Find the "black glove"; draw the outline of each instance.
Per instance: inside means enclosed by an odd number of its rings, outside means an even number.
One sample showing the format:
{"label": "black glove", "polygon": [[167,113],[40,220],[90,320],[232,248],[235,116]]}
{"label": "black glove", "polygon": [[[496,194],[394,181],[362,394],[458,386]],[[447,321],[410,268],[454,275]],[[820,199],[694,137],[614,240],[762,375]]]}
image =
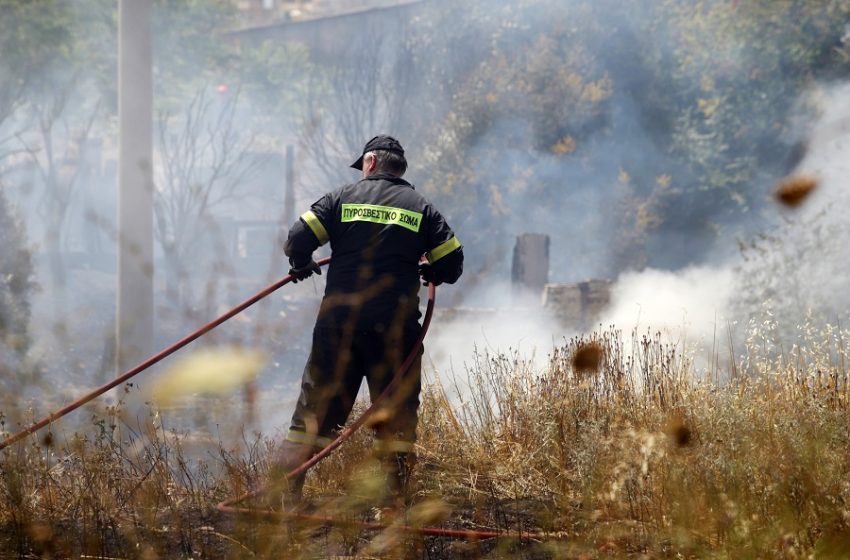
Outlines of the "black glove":
{"label": "black glove", "polygon": [[308,262],[301,266],[296,266],[293,264],[288,273],[293,276],[292,282],[296,283],[301,280],[304,280],[309,277],[314,273],[320,275],[322,274],[320,266],[313,260],[311,258]]}
{"label": "black glove", "polygon": [[433,283],[436,286],[440,285],[442,282],[436,278],[435,273],[431,264],[427,262],[421,262],[419,265],[419,274],[423,281],[423,286],[427,286],[429,283]]}

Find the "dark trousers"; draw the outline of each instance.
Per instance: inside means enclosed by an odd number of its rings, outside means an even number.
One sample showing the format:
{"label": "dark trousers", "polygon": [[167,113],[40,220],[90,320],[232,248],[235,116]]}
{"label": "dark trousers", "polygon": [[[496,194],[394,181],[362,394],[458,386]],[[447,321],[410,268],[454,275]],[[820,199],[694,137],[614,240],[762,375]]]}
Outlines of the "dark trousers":
{"label": "dark trousers", "polygon": [[[386,331],[315,327],[313,334],[312,349],[302,377],[301,393],[292,418],[288,440],[297,443],[307,443],[319,448],[327,445],[347,420],[352,409],[363,378],[367,381],[370,396],[373,401],[387,388],[404,360],[410,353],[420,332],[418,325]],[[386,453],[410,453],[416,438],[417,415],[421,385],[421,350],[409,369],[375,416],[376,445]]]}

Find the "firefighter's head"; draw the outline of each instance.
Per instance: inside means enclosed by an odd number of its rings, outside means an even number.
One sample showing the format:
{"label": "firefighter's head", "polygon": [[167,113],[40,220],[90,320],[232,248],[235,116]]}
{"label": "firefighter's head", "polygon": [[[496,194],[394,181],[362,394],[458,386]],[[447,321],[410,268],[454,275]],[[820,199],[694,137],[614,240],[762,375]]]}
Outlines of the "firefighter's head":
{"label": "firefighter's head", "polygon": [[404,154],[404,149],[396,139],[387,135],[378,135],[367,142],[360,157],[350,167],[361,170],[364,178],[376,173],[385,173],[399,177],[403,176],[407,168],[407,164]]}

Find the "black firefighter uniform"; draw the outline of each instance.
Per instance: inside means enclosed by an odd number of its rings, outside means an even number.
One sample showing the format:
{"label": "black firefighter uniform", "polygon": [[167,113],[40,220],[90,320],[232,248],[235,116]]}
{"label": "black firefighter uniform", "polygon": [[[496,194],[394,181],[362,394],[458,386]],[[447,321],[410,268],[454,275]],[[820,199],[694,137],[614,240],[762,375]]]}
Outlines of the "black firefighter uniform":
{"label": "black firefighter uniform", "polygon": [[[419,263],[423,254],[429,263],[435,283],[454,283],[462,273],[463,255],[462,246],[441,214],[405,180],[391,175],[378,173],[325,195],[303,214],[290,231],[285,250],[295,268],[308,263],[314,250],[329,242],[332,252],[325,292],[314,329],[311,353],[303,374],[300,394],[287,436],[287,442],[317,450],[328,445],[351,412],[362,378],[366,378],[372,400],[384,391],[402,362],[410,353],[421,331],[419,305]],[[409,463],[415,440],[420,387],[421,361],[418,355],[376,422],[376,453]],[[302,455],[286,466],[293,468],[308,455]]]}

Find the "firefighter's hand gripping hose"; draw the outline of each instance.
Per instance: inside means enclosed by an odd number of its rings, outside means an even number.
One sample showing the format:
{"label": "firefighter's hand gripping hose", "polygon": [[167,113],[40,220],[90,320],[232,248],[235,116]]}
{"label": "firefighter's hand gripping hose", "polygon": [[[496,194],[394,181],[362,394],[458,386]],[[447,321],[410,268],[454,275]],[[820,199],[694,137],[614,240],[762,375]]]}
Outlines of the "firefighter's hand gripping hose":
{"label": "firefighter's hand gripping hose", "polygon": [[[0,451],[19,441],[61,418],[113,388],[126,382],[271,294],[296,278],[290,274],[269,286],[217,318],[171,345],[109,382],[89,392],[75,401],[56,411],[0,442]],[[432,317],[436,294],[435,284],[429,282],[427,307],[423,320],[421,333],[411,352],[396,372],[393,381],[359,418],[341,432],[334,441],[296,469],[287,474],[287,479],[300,475],[326,457],[363,426],[380,403],[394,391],[404,373],[408,370],[420,351]],[[322,525],[341,525],[369,530],[383,530],[389,527],[378,523],[311,515],[303,513],[237,507],[238,504],[263,493],[267,488],[261,488],[217,504],[218,511],[230,514],[240,514],[277,519],[284,518],[296,518]],[[456,530],[437,527],[418,527],[393,525],[393,529],[401,532],[443,537],[468,539],[515,538],[530,540],[552,539],[554,535],[542,533],[475,530]],[[324,258],[317,262],[319,266],[326,266],[332,259]]]}

